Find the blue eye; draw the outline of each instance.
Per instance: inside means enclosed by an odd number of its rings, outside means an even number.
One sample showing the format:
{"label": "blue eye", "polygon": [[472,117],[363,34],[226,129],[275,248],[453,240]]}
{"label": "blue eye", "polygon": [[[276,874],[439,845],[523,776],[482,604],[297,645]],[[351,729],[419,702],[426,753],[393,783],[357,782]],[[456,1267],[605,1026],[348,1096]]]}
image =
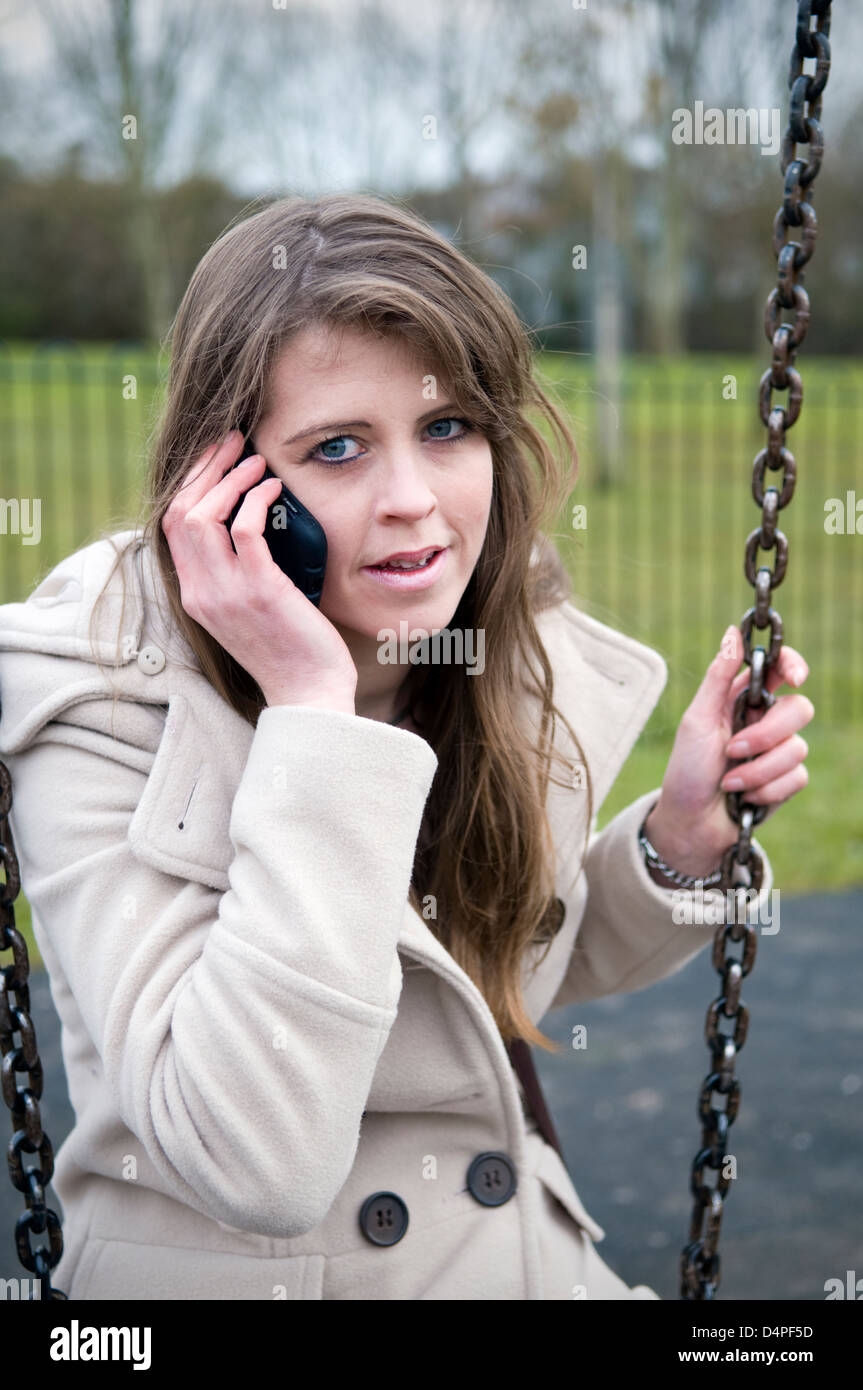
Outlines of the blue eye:
{"label": "blue eye", "polygon": [[[453,423],[460,424],[464,427],[463,433],[467,433],[471,427],[467,421],[454,417],[443,417],[431,422],[427,428],[432,431],[438,426],[445,426]],[[432,435],[435,439],[442,442],[457,438],[463,437],[463,434],[457,435],[445,434],[447,435]]]}
{"label": "blue eye", "polygon": [[[329,466],[344,466],[357,461],[362,455],[361,453],[349,454],[338,452],[344,449],[344,441],[354,438],[343,434],[323,439],[310,449],[304,458]],[[452,443],[463,438],[475,428],[470,422],[460,417],[442,417],[431,422],[426,428],[432,432],[439,426],[448,426],[454,423],[462,426],[462,430],[456,434],[449,433],[445,434],[432,433],[431,437],[435,443]],[[335,448],[337,452],[328,452]]]}
{"label": "blue eye", "polygon": [[[325,440],[315,447],[328,451],[334,448],[341,451],[344,447],[344,441],[353,437],[340,435]],[[343,453],[339,452],[331,453],[327,452],[326,457],[327,461],[333,463],[340,463],[348,461]]]}

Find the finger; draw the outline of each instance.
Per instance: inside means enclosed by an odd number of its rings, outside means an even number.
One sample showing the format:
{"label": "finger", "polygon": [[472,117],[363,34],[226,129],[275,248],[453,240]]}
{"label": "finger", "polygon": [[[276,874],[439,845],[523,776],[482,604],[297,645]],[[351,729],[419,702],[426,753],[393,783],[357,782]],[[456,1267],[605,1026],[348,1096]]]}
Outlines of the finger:
{"label": "finger", "polygon": [[800,764],[796,769],[764,785],[747,792],[745,800],[754,804],[765,804],[780,803],[787,800],[794,794],[808,785],[809,775],[805,764]]}
{"label": "finger", "polygon": [[[186,515],[181,530],[187,554],[211,576],[216,575],[218,565],[228,564],[237,575],[242,568],[248,571],[257,563],[259,567],[271,561],[269,550],[262,536],[267,510],[280,494],[282,484],[278,478],[267,479],[248,490],[230,532],[225,524],[239,492],[243,491],[243,478],[232,480],[231,492],[222,494],[222,503],[207,497]],[[255,554],[257,542],[265,548],[263,554]],[[257,538],[250,528],[257,525]],[[255,501],[250,511],[248,507],[253,497]],[[241,523],[239,516],[247,509]],[[236,544],[238,535],[242,545]],[[233,538],[236,553],[231,543]]]}
{"label": "finger", "polygon": [[768,671],[767,682],[767,688],[770,693],[774,692],[781,684],[786,683],[795,688],[799,688],[807,678],[809,674],[809,669],[807,664],[800,654],[793,648],[783,644],[777,663]]}
{"label": "finger", "polygon": [[260,481],[266,462],[262,455],[256,454],[231,467],[220,480],[214,483],[195,506],[194,511],[209,520],[227,522],[240,497],[251,489],[254,483]]}
{"label": "finger", "polygon": [[729,692],[732,702],[736,700],[739,695],[751,681],[751,669],[747,666],[744,670],[737,675],[731,685]]}
{"label": "finger", "polygon": [[[268,478],[249,490],[244,498],[230,531],[237,553],[238,561],[251,580],[261,579],[274,563],[270,550],[263,533],[269,509],[281,494],[282,484],[280,478]],[[221,527],[227,533],[228,528]]]}
{"label": "finger", "polygon": [[[779,686],[786,683],[798,689],[809,676],[809,666],[796,649],[783,644],[776,665],[768,668],[765,683],[768,693],[774,693]],[[747,665],[745,669],[736,676],[729,693],[733,702],[751,681],[751,668]]]}
{"label": "finger", "polygon": [[[222,563],[235,568],[237,561],[225,523],[239,497],[265,463],[260,454],[234,467],[237,444],[243,437],[237,431],[238,437],[225,453],[218,450],[210,455],[209,462],[201,461],[185,502],[179,504],[177,514],[165,530],[180,580],[191,565],[202,563],[206,569]],[[188,506],[188,496],[201,489],[205,489],[196,503]],[[215,481],[220,470],[227,468],[227,472],[220,482]],[[178,493],[170,506],[173,512]]]}
{"label": "finger", "polygon": [[726,715],[729,697],[734,685],[740,678],[736,676],[742,657],[742,639],[738,628],[730,626],[724,634],[718,651],[710,663],[690,705],[689,712],[694,720],[713,726]]}
{"label": "finger", "polygon": [[219,476],[232,467],[240,455],[244,436],[240,430],[233,430],[223,439],[218,441],[199,456],[189,468],[162,521],[163,528],[167,519],[169,525],[176,519],[181,517],[202,499]]}
{"label": "finger", "polygon": [[735,734],[726,746],[726,755],[732,758],[751,756],[768,751],[780,741],[795,733],[811,721],[815,711],[812,702],[804,695],[795,694],[780,697],[762,717]]}
{"label": "finger", "polygon": [[739,764],[727,772],[720,781],[720,789],[724,791],[739,791],[760,786],[792,770],[806,758],[809,750],[805,740],[799,735],[795,734],[765,753],[749,761]]}

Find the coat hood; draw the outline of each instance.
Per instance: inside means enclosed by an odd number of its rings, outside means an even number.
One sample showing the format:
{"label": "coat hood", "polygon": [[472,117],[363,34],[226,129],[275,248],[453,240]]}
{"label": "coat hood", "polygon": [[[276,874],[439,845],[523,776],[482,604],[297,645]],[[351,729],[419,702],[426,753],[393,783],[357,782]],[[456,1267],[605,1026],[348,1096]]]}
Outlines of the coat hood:
{"label": "coat hood", "polygon": [[[145,637],[156,643],[174,660],[199,670],[196,657],[182,635],[174,628],[155,562],[139,531],[127,530],[103,537],[62,559],[23,601],[0,605],[0,755],[24,750],[44,725],[64,709],[94,696],[113,693],[112,673],[135,663]],[[111,575],[106,592],[93,622],[91,646],[90,625],[96,599]],[[141,698],[150,699],[150,690],[143,684]]]}

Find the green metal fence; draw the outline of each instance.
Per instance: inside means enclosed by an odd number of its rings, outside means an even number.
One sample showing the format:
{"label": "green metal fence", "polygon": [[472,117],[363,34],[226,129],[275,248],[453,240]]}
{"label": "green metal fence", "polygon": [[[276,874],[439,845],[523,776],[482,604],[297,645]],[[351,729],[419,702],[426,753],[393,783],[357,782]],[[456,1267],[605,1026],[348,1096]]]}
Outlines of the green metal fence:
{"label": "green metal fence", "polygon": [[[761,515],[751,495],[751,462],[766,440],[755,403],[763,361],[692,356],[678,361],[627,359],[613,401],[598,395],[588,359],[548,353],[537,362],[544,381],[567,411],[579,446],[580,481],[554,534],[572,574],[578,602],[591,614],[658,649],[670,665],[665,717],[675,721],[687,704],[728,623],[738,622],[753,596],[742,570],[745,541]],[[0,594],[3,602],[22,598],[60,558],[92,540],[104,528],[121,530],[139,520],[149,435],[156,423],[167,365],[148,347],[53,342],[0,345],[0,423],[3,433],[0,497]],[[863,474],[860,448],[863,365],[809,358],[805,364],[803,411],[787,440],[799,466],[795,496],[778,521],[789,540],[788,574],[773,598],[784,619],[786,641],[804,654],[812,671],[806,688],[821,720],[844,725],[861,717],[861,616],[863,612]],[[614,482],[601,486],[599,442],[610,411],[616,450]],[[841,502],[845,530],[833,535],[827,529],[830,498]],[[758,558],[772,567],[775,556],[761,551]],[[860,534],[853,528],[860,497]]]}

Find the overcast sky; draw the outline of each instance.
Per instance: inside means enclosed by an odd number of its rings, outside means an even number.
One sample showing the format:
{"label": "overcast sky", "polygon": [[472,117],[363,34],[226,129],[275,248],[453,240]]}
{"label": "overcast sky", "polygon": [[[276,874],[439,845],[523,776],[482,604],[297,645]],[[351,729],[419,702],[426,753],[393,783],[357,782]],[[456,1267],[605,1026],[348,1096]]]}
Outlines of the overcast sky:
{"label": "overcast sky", "polygon": [[[195,0],[196,10],[207,18],[196,59],[184,68],[184,94],[177,123],[159,171],[159,182],[181,178],[192,167],[207,169],[229,181],[241,195],[279,189],[287,180],[304,191],[355,187],[373,181],[397,190],[407,179],[426,186],[443,184],[452,175],[453,153],[444,122],[435,140],[421,138],[423,118],[437,111],[442,77],[460,84],[470,103],[480,109],[487,93],[492,111],[471,131],[470,163],[476,173],[504,174],[518,159],[518,120],[496,103],[498,83],[503,92],[510,45],[505,5],[494,0],[429,0],[407,9],[393,0],[314,0],[312,17],[329,24],[329,38],[300,60],[289,36],[298,7],[275,9],[273,0]],[[82,139],[93,172],[108,172],[85,114],[66,87],[51,80],[53,49],[45,21],[52,7],[67,10],[79,23],[98,25],[108,0],[0,0],[0,147],[36,170],[49,168],[75,138]],[[609,130],[626,129],[636,116],[646,74],[644,41],[650,27],[652,0],[631,7],[633,17],[621,22],[611,0],[587,0],[592,22],[602,24],[606,41],[592,44],[587,59],[588,80],[606,91]],[[788,0],[784,34],[758,35],[748,91],[734,92],[734,55],[753,51],[755,17],[767,0],[747,0],[753,24],[741,32],[739,0],[729,0],[729,21],[737,25],[716,45],[715,89],[730,90],[736,105],[782,106],[782,128],[787,114],[787,63],[793,41],[795,0]],[[863,56],[863,6],[839,5],[833,18],[833,43],[840,32],[843,43],[835,51],[828,92],[833,119],[854,97],[859,101],[859,57]],[[585,12],[574,10],[570,0],[530,0],[531,23],[543,27],[563,47],[584,31]],[[356,27],[373,22],[377,11],[386,30],[388,13],[398,15],[413,54],[409,62],[391,54],[387,41],[363,45]],[[159,46],[161,16],[186,0],[138,0],[144,48]],[[224,10],[233,33],[227,46],[230,69],[223,82],[214,77],[220,52],[220,15]],[[626,143],[631,157],[648,164],[655,154],[651,143],[635,134]],[[439,36],[442,23],[450,13],[459,17],[448,46]],[[836,62],[836,54],[856,54],[854,61]],[[677,0],[683,14],[694,0]],[[708,81],[705,86],[706,103],[713,99]]]}

